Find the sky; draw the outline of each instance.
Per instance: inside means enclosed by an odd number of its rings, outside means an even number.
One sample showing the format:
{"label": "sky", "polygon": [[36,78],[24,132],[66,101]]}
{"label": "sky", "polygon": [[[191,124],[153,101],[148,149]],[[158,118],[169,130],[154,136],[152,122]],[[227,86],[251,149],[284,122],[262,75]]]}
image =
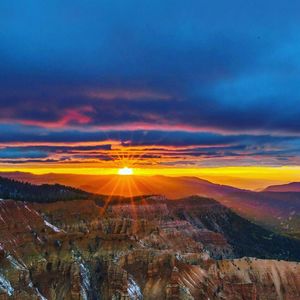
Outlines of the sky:
{"label": "sky", "polygon": [[125,164],[142,170],[153,169],[178,174],[210,168],[263,169],[275,170],[278,178],[282,180],[282,170],[292,170],[296,180],[295,170],[300,170],[300,34],[300,1],[255,0],[249,1],[198,1],[157,0],[134,1],[94,0],[86,1],[24,1],[2,0],[0,7],[0,170],[16,170],[74,172],[108,172]]}

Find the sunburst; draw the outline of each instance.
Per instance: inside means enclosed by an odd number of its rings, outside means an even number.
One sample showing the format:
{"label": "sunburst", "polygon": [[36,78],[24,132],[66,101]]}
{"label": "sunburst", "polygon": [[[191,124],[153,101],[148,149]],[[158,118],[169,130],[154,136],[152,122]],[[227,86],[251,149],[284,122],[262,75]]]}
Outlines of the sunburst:
{"label": "sunburst", "polygon": [[133,175],[134,172],[132,168],[124,167],[119,169],[118,170],[118,174],[121,175],[126,176]]}

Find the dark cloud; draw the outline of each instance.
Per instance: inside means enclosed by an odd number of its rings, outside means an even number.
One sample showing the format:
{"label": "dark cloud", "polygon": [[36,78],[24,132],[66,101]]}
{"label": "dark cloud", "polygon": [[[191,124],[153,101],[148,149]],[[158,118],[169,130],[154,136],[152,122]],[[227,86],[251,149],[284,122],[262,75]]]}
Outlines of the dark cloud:
{"label": "dark cloud", "polygon": [[[122,147],[151,145],[180,147],[203,146],[185,155],[197,157],[252,157],[256,156],[267,163],[268,157],[284,161],[287,157],[291,160],[299,155],[300,113],[299,96],[300,72],[299,49],[299,1],[252,1],[241,5],[240,1],[192,1],[188,4],[178,1],[154,1],[147,3],[136,1],[89,1],[84,3],[79,1],[54,1],[42,4],[30,1],[25,4],[15,4],[10,1],[2,1],[0,5],[0,123],[0,142],[8,144],[0,152],[1,159],[21,158],[36,159],[65,153],[69,160],[71,151],[86,152],[82,155],[74,152],[72,157],[75,161],[77,154],[83,159],[89,150],[89,158],[94,157],[92,151],[111,151],[110,140],[121,143]],[[48,145],[55,142],[68,143],[102,141],[102,146],[83,145],[79,146]],[[17,142],[33,144],[22,154],[13,144]],[[162,155],[152,153],[150,158],[159,159]],[[96,159],[107,159],[99,154]]]}
{"label": "dark cloud", "polygon": [[[0,138],[0,161],[4,163],[11,163],[12,159],[15,159],[14,163],[35,162],[42,162],[47,163],[54,162],[82,163],[94,161],[95,163],[117,161],[122,157],[128,157],[137,164],[142,165],[152,164],[157,165],[179,164],[184,165],[210,165],[215,160],[223,159],[227,162],[231,160],[231,164],[250,163],[272,162],[274,164],[295,163],[300,153],[300,137],[294,136],[248,135],[239,135],[178,131],[115,131],[99,132],[67,130],[61,131],[47,131],[43,134],[35,128],[24,127],[28,132],[19,131],[19,126],[10,126],[6,125]],[[179,163],[184,160],[184,164]]]}

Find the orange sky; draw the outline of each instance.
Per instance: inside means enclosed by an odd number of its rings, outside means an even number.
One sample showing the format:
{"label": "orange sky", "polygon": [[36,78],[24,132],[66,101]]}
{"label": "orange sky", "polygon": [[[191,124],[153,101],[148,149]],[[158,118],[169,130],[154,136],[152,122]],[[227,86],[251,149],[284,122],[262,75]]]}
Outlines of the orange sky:
{"label": "orange sky", "polygon": [[[212,181],[212,182],[231,185],[236,187],[257,190],[273,184],[279,184],[296,181],[300,181],[300,166],[271,167],[249,166],[243,167],[222,167],[200,168],[134,168],[134,175],[154,175],[177,176],[194,176]],[[75,174],[105,175],[118,173],[118,168],[98,168],[93,165],[87,164],[79,167],[71,164],[62,166],[58,164],[49,166],[41,165],[34,165],[26,164],[28,165],[0,166],[0,172],[15,171],[30,172],[36,174],[56,173]]]}

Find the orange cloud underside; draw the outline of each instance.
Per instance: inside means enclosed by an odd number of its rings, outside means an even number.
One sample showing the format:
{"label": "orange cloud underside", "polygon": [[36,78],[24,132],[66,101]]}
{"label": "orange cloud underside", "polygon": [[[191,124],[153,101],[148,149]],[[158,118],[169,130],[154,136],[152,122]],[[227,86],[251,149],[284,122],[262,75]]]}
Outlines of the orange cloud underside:
{"label": "orange cloud underside", "polygon": [[[237,162],[241,164],[253,160],[253,156],[245,150],[240,156],[232,157],[210,157],[204,155],[200,157],[194,156],[193,153],[197,148],[204,149],[210,145],[189,145],[183,146],[161,145],[127,145],[127,142],[122,142],[110,139],[104,141],[94,142],[44,142],[0,143],[0,148],[11,147],[18,147],[26,150],[26,147],[53,147],[54,151],[49,153],[47,157],[40,159],[40,162],[28,162],[22,158],[14,158],[14,163],[6,163],[4,158],[0,164],[0,172],[15,171],[29,172],[37,174],[55,173],[93,175],[107,175],[118,174],[118,169],[126,167],[134,169],[134,177],[141,176],[163,175],[168,176],[194,176],[205,179],[216,183],[230,185],[241,188],[252,189],[260,189],[272,184],[279,184],[294,181],[299,181],[300,166],[295,167],[287,166],[279,167],[257,166],[253,163],[248,166],[236,166]],[[212,160],[215,163],[220,162],[221,165],[217,167],[202,167],[201,162],[208,163]],[[228,146],[226,144],[213,145],[220,148]],[[259,156],[254,157],[257,161],[261,160]],[[109,150],[105,149],[106,144],[110,146]],[[63,150],[56,150],[63,146]],[[221,166],[225,162],[227,166]],[[134,184],[130,187],[134,190]],[[100,147],[90,149],[89,147]],[[53,160],[50,162],[46,161],[49,159]],[[134,179],[127,179],[131,182]]]}

